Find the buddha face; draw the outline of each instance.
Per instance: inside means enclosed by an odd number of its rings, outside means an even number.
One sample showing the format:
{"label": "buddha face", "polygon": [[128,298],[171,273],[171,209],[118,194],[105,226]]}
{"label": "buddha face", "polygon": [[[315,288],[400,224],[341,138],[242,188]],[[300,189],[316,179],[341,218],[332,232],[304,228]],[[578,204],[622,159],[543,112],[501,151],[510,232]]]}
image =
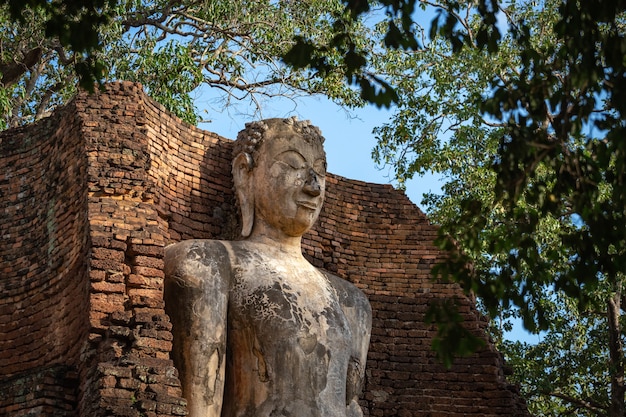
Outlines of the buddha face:
{"label": "buddha face", "polygon": [[251,183],[252,187],[249,191],[254,194],[254,222],[264,222],[267,226],[288,236],[300,236],[310,229],[316,220],[322,207],[325,190],[326,160],[322,145],[316,141],[307,142],[302,136],[286,126],[285,128],[268,133],[261,147],[255,166],[252,171]]}

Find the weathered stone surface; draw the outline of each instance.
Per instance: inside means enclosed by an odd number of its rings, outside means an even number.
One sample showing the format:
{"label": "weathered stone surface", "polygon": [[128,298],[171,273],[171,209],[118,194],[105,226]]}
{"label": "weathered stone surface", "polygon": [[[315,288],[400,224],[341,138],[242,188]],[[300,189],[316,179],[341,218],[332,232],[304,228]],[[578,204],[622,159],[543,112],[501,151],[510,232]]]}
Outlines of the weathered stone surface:
{"label": "weathered stone surface", "polygon": [[231,242],[203,240],[184,241],[166,248],[166,279],[165,290],[166,310],[172,319],[174,339],[173,355],[181,376],[184,396],[188,399],[190,417],[211,416],[355,417],[363,415],[358,400],[363,384],[371,324],[371,309],[364,294],[349,282],[320,271],[302,256],[301,238],[313,225],[321,209],[325,192],[326,162],[319,131],[306,123],[288,119],[272,119],[251,124],[239,136],[232,170],[241,209],[244,240]]}

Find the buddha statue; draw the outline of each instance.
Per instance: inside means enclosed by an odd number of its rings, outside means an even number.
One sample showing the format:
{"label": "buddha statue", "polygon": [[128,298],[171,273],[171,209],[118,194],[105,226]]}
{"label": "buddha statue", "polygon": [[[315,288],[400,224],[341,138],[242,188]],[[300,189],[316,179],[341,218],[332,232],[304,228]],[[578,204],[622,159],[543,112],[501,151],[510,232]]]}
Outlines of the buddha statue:
{"label": "buddha statue", "polygon": [[242,221],[242,239],[234,241],[186,240],[166,247],[165,303],[173,326],[173,359],[179,374],[190,417],[354,417],[363,415],[358,399],[363,385],[371,325],[371,308],[364,294],[349,282],[311,265],[302,254],[301,237],[312,227],[320,212],[325,192],[326,162],[320,130],[307,122],[289,118],[248,123],[235,142],[232,173]]}

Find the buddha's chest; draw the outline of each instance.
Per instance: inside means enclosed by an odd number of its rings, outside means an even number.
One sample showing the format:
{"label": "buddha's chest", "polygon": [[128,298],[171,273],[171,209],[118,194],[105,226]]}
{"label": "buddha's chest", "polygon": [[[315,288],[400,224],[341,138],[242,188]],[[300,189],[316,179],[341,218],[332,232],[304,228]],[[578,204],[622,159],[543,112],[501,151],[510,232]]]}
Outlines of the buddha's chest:
{"label": "buddha's chest", "polygon": [[335,290],[324,276],[316,270],[303,271],[291,269],[284,266],[272,267],[266,265],[253,271],[249,270],[244,274],[235,274],[230,295],[230,311],[243,323],[256,326],[259,330],[274,331],[286,336],[296,332],[297,337],[304,333],[313,333],[326,336],[330,330],[344,332],[348,329],[347,322],[337,298]]}

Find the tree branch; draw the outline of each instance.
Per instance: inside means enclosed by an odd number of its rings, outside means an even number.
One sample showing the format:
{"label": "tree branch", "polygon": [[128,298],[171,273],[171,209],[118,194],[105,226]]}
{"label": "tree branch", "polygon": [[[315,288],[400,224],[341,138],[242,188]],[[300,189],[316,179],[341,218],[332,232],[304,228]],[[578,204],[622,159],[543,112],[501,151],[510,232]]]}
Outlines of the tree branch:
{"label": "tree branch", "polygon": [[23,57],[20,61],[14,57],[12,62],[0,63],[0,73],[2,73],[2,78],[0,82],[5,88],[17,82],[22,75],[33,68],[41,58],[44,50],[39,46],[23,53]]}
{"label": "tree branch", "polygon": [[596,414],[600,417],[606,416],[607,407],[602,404],[596,402],[591,400],[587,400],[587,401],[570,396],[562,393],[554,392],[550,392],[546,395],[561,399],[575,406],[592,412]]}

